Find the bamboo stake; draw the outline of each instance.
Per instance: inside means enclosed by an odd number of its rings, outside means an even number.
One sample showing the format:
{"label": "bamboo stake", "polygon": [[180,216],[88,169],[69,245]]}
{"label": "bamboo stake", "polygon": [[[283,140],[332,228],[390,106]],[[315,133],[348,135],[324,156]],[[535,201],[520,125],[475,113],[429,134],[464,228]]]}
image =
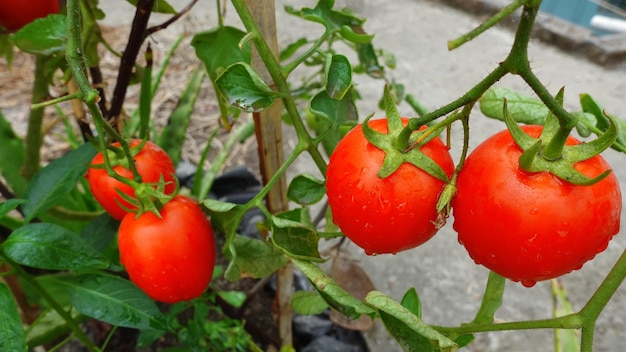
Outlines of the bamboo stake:
{"label": "bamboo stake", "polygon": [[[264,184],[271,177],[284,161],[282,137],[282,121],[281,117],[282,105],[281,100],[277,100],[271,107],[261,112],[253,114],[257,141],[261,172]],[[282,346],[292,345],[292,323],[291,292],[293,285],[293,267],[291,262],[277,271],[277,283],[276,302],[278,321],[278,331]],[[278,47],[274,0],[245,0],[259,27],[262,35],[276,57],[278,57]],[[286,196],[287,185],[284,176],[269,193],[266,199],[268,209],[273,213],[288,210],[288,202]],[[273,86],[272,80],[257,52],[253,46],[252,55],[252,66],[271,87]]]}

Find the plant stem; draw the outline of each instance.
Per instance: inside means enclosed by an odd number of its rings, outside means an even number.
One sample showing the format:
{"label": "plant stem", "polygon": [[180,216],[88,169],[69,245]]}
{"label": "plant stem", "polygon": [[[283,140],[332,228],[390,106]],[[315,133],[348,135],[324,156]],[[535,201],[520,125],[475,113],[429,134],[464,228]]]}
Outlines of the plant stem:
{"label": "plant stem", "polygon": [[471,31],[453,40],[448,41],[448,49],[453,50],[470,41],[504,19],[515,11],[525,3],[528,1],[526,0],[517,0],[505,7],[480,25]]}
{"label": "plant stem", "polygon": [[122,55],[117,80],[111,101],[111,106],[108,117],[111,118],[116,118],[120,115],[132,73],[141,46],[146,37],[148,23],[155,0],[139,0],[138,2],[129,37],[126,47]]}
{"label": "plant stem", "polygon": [[412,130],[416,130],[421,126],[468,104],[476,101],[495,83],[508,73],[507,67],[501,64],[500,64],[482,80],[463,95],[457,99],[441,107],[418,118],[414,118],[410,119],[407,128],[411,128]]}
{"label": "plant stem", "polygon": [[466,324],[456,327],[431,326],[436,330],[442,333],[448,333],[463,334],[485,332],[512,330],[550,329],[577,329],[582,326],[582,322],[580,318],[577,314],[572,314],[561,317],[537,320],[521,321],[492,324]]}
{"label": "plant stem", "polygon": [[540,1],[535,1],[535,3],[524,6],[512,48],[504,64],[511,73],[519,75],[533,90],[550,111],[558,118],[560,127],[554,138],[546,144],[541,153],[543,157],[549,160],[555,160],[561,158],[563,149],[565,142],[571,131],[575,127],[577,122],[575,117],[567,112],[554,98],[533,72],[530,66],[528,58],[528,47],[533,27],[539,8]]}
{"label": "plant stem", "polygon": [[[26,179],[30,179],[39,169],[40,165],[40,150],[43,142],[42,129],[44,109],[31,109],[29,114],[27,134],[25,138],[25,159],[22,174]],[[36,104],[40,103],[45,100],[48,94],[48,78],[45,72],[45,64],[48,58],[37,54],[36,59],[34,75],[35,77],[32,90],[31,103]]]}
{"label": "plant stem", "polygon": [[280,64],[273,54],[267,43],[260,33],[259,28],[254,19],[244,0],[233,0],[232,2],[247,31],[259,34],[254,36],[254,42],[261,58],[263,61],[279,92],[283,93],[282,100],[296,132],[299,140],[302,140],[306,145],[307,150],[318,168],[324,175],[327,166],[323,157],[309,134],[299,113],[294,100],[289,93],[290,89],[285,77],[282,74],[282,70]]}
{"label": "plant stem", "polygon": [[596,291],[581,310],[579,314],[584,322],[583,331],[581,339],[581,352],[587,351],[591,351],[593,340],[593,334],[595,323],[600,314],[606,306],[626,277],[626,251],[624,251],[616,263]]}
{"label": "plant stem", "polygon": [[[136,168],[130,153],[130,148],[127,141],[113,128],[105,121],[101,111],[97,105],[99,98],[98,91],[92,87],[88,80],[81,40],[81,29],[79,0],[67,0],[67,7],[68,31],[68,38],[66,46],[66,59],[85,102],[91,114],[98,133],[98,141],[103,152],[106,147],[105,132],[119,141],[129,161],[129,167],[133,174],[135,182],[140,182],[141,178]],[[107,152],[103,153],[106,170],[109,175],[122,182],[133,186],[132,181],[122,177],[112,170],[111,164]]]}
{"label": "plant stem", "polygon": [[75,92],[77,93],[65,95],[60,97],[44,101],[45,102],[35,103],[31,104],[31,109],[34,110],[38,109],[42,109],[48,106],[67,101],[75,99],[82,99],[82,92]]}
{"label": "plant stem", "polygon": [[268,180],[266,184],[259,192],[254,198],[247,203],[247,210],[259,205],[262,204],[263,200],[269,191],[280,179],[286,172],[287,170],[303,152],[308,150],[306,144],[302,142],[299,142],[289,156],[272,177]]}
{"label": "plant stem", "polygon": [[317,40],[315,42],[310,48],[297,58],[287,64],[284,65],[282,69],[282,73],[285,77],[289,75],[292,71],[319,49],[324,42],[328,39],[331,34],[331,31],[325,31],[321,37]]}

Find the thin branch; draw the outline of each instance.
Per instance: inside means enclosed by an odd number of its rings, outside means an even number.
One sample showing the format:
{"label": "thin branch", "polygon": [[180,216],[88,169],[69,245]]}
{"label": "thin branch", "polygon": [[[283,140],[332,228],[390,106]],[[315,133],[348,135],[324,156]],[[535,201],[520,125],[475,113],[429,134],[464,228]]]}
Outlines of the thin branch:
{"label": "thin branch", "polygon": [[146,37],[151,35],[157,32],[158,31],[165,29],[170,25],[175,22],[180,18],[190,11],[197,2],[199,0],[192,0],[191,3],[169,19],[161,24],[148,28],[146,32]]}
{"label": "thin branch", "polygon": [[148,22],[150,17],[155,0],[140,0],[137,6],[128,42],[121,59],[116,85],[113,92],[110,109],[107,116],[109,120],[117,118],[121,113],[127,90],[137,58],[141,46],[146,36]]}

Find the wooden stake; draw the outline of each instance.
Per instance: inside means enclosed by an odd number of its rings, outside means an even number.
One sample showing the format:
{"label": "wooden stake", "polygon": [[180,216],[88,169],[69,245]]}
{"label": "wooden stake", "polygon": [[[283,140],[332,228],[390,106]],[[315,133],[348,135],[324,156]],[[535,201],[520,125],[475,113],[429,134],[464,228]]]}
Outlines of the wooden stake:
{"label": "wooden stake", "polygon": [[[282,136],[282,103],[279,99],[270,108],[258,113],[254,113],[255,130],[257,140],[261,172],[264,184],[276,171],[280,167],[284,160]],[[282,346],[293,344],[292,337],[292,322],[291,293],[293,285],[293,267],[290,263],[277,271],[277,283],[276,302],[278,321],[278,331]],[[247,0],[246,2],[258,25],[262,35],[276,57],[278,57],[278,47],[274,0]],[[284,176],[269,193],[266,199],[268,209],[273,213],[288,210],[288,202],[286,196],[287,185]],[[273,87],[273,82],[257,52],[253,46],[252,55],[252,66],[261,76],[266,83]]]}

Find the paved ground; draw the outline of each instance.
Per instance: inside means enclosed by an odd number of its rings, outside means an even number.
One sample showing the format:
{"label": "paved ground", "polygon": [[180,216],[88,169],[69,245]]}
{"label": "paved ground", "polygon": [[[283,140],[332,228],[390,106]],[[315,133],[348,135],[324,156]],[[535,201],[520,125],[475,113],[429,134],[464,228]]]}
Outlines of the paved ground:
{"label": "paved ground", "polygon": [[[512,33],[504,28],[492,29],[476,40],[453,52],[447,52],[446,41],[468,31],[479,23],[476,18],[435,1],[411,0],[381,1],[374,4],[363,0],[346,0],[362,15],[369,18],[365,27],[368,32],[376,33],[375,45],[397,55],[398,66],[394,73],[397,79],[406,85],[406,89],[420,98],[427,106],[438,107],[458,97],[481,79],[505,57],[512,42]],[[417,249],[393,256],[366,257],[353,248],[379,289],[398,299],[411,287],[415,287],[421,296],[424,307],[424,321],[435,324],[455,325],[471,320],[480,302],[482,289],[487,276],[486,270],[473,264],[457,241],[449,223],[435,238]],[[532,65],[539,77],[555,92],[562,86],[566,86],[566,105],[576,107],[578,93],[591,93],[609,112],[626,118],[624,96],[626,89],[626,70],[606,70],[577,56],[573,56],[542,43],[534,43],[530,50]],[[552,306],[549,283],[541,283],[532,288],[525,288],[518,284],[508,283],[503,306],[496,316],[505,321],[550,317]],[[581,308],[626,246],[626,238],[624,233],[613,240],[608,249],[582,269],[563,278],[576,310]],[[553,349],[552,333],[548,331],[480,334],[467,351],[544,351]],[[622,351],[622,342],[626,337],[626,287],[622,287],[599,320],[594,351]],[[279,0],[278,27],[282,44],[315,30],[317,26],[304,26],[281,11],[280,6],[294,1]],[[381,82],[358,78],[359,88],[364,98],[359,107],[362,116],[373,112],[382,116],[376,105],[382,90]],[[215,24],[213,1],[199,3],[192,17],[180,25],[207,28]],[[380,323],[366,335],[373,351],[400,351],[399,347],[389,338]],[[477,115],[473,119],[473,146],[504,126]],[[121,16],[110,16],[107,22],[121,24],[127,20],[130,7],[122,0],[100,2],[106,10],[117,8]],[[626,156],[609,151],[605,155],[622,182],[626,186]],[[530,93],[521,80],[511,77],[501,81],[500,85]],[[313,6],[315,2],[299,0],[295,6]],[[310,164],[303,162],[298,165],[300,170],[311,170]],[[400,106],[401,113],[412,114],[406,106]],[[227,16],[235,17],[232,8]],[[176,5],[186,1],[171,1]],[[625,211],[621,219],[626,222]]]}

